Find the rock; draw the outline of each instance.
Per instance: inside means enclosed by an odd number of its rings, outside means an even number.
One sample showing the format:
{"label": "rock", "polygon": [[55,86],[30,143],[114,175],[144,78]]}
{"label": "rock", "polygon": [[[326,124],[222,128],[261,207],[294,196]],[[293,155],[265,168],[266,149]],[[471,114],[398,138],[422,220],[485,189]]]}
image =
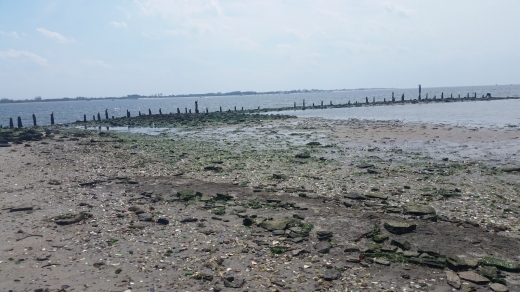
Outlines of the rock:
{"label": "rock", "polygon": [[456,289],[460,289],[461,285],[461,282],[459,277],[457,274],[450,270],[447,270],[446,273],[446,279],[448,284]]}
{"label": "rock", "polygon": [[350,192],[346,194],[345,193],[344,197],[349,199],[358,200],[366,200],[366,197],[360,193],[356,192]]}
{"label": "rock", "polygon": [[213,200],[214,198],[208,194],[203,194],[200,199],[201,202],[207,202]]}
{"label": "rock", "polygon": [[499,271],[496,267],[488,266],[484,266],[479,272],[480,275],[485,277],[489,279],[492,282],[497,282],[501,281],[501,278],[499,276]]}
{"label": "rock", "polygon": [[311,157],[311,156],[309,152],[302,152],[295,155],[296,158],[301,158],[306,159]]}
{"label": "rock", "polygon": [[423,220],[428,221],[437,222],[438,218],[437,215],[430,214],[428,215],[424,215],[420,216],[420,219]]}
{"label": "rock", "polygon": [[7,143],[0,143],[0,147],[11,147],[11,144]]}
{"label": "rock", "polygon": [[318,240],[323,241],[327,241],[331,239],[333,235],[333,233],[329,231],[317,231],[316,233]]}
{"label": "rock", "polygon": [[59,225],[68,225],[80,222],[84,220],[92,217],[92,214],[84,212],[80,212],[79,214],[68,214],[57,216],[53,218],[54,222]]}
{"label": "rock", "polygon": [[360,260],[359,256],[348,256],[345,258],[346,262],[355,263],[359,263],[360,261]]}
{"label": "rock", "polygon": [[132,206],[128,208],[128,211],[135,212],[133,213],[138,214],[145,213],[145,212],[141,207],[137,206]]}
{"label": "rock", "polygon": [[307,253],[308,253],[310,252],[304,249],[294,249],[296,250],[292,250],[291,252],[293,256],[297,256]]}
{"label": "rock", "polygon": [[462,259],[455,255],[447,255],[446,258],[448,267],[455,271],[464,270],[469,268],[469,267],[466,262]]}
{"label": "rock", "polygon": [[397,235],[402,234],[413,232],[416,228],[416,224],[410,223],[404,221],[390,220],[386,220],[384,224],[384,228],[389,232]]}
{"label": "rock", "polygon": [[191,217],[186,217],[180,220],[181,224],[182,223],[197,222],[198,220],[197,218]]}
{"label": "rock", "polygon": [[390,266],[390,261],[384,259],[378,258],[377,258],[373,261],[376,263],[381,265]]}
{"label": "rock", "polygon": [[33,206],[29,204],[23,204],[18,206],[17,206],[10,209],[9,212],[28,211],[32,211],[33,210]]}
{"label": "rock", "polygon": [[358,247],[346,247],[344,250],[345,253],[360,252],[360,248]]}
{"label": "rock", "polygon": [[167,225],[169,224],[169,220],[165,218],[159,218],[155,221],[159,224]]}
{"label": "rock", "polygon": [[388,198],[388,196],[386,195],[375,193],[370,193],[366,194],[366,198],[367,197],[375,199],[387,200]]}
{"label": "rock", "polygon": [[320,241],[315,247],[316,251],[319,253],[325,254],[329,252],[331,247],[332,247],[330,243],[326,241]]}
{"label": "rock", "polygon": [[507,292],[509,291],[507,286],[498,283],[494,283],[490,285],[489,286],[492,291],[499,292]]}
{"label": "rock", "polygon": [[490,282],[490,280],[478,274],[473,271],[464,271],[466,272],[461,272],[459,273],[459,277],[464,280],[465,280],[478,284],[482,285]]}
{"label": "rock", "polygon": [[271,233],[275,236],[280,236],[285,235],[285,230],[275,230]]}
{"label": "rock", "polygon": [[[224,286],[230,288],[240,288],[244,285],[245,281],[244,279],[235,279],[232,277],[227,277],[224,281]],[[231,279],[232,278],[234,279]]]}
{"label": "rock", "polygon": [[389,239],[390,238],[386,235],[382,235],[378,234],[373,237],[372,238],[373,241],[377,243],[382,243]]}
{"label": "rock", "polygon": [[141,221],[147,222],[151,222],[153,217],[152,214],[148,213],[140,213],[142,214],[138,214],[138,220]]}
{"label": "rock", "polygon": [[221,193],[217,193],[216,196],[216,200],[218,200],[229,201],[234,199],[234,196],[232,195]]}
{"label": "rock", "polygon": [[435,209],[433,207],[426,205],[411,204],[403,206],[403,209],[404,213],[414,215],[419,215],[417,216],[424,215],[431,215],[431,214],[435,215],[436,213]]}
{"label": "rock", "polygon": [[290,218],[276,218],[271,220],[267,220],[261,223],[260,226],[270,231],[277,230],[282,230],[286,229],[288,224],[292,222],[293,222],[294,219]]}
{"label": "rock", "polygon": [[481,260],[481,264],[487,266],[492,266],[496,267],[501,270],[515,273],[519,273],[520,271],[520,265],[502,260],[494,258],[489,257],[485,257]]}
{"label": "rock", "polygon": [[430,249],[432,248],[424,247],[419,247],[417,251],[422,254],[425,254],[429,256],[435,257],[439,257],[440,255],[440,253],[436,250]]}
{"label": "rock", "polygon": [[401,242],[403,241],[395,240],[391,240],[390,243],[390,245],[396,246],[401,249],[406,251],[411,249],[411,244],[407,241]]}
{"label": "rock", "polygon": [[357,165],[356,167],[361,169],[372,168],[376,165],[372,164],[359,164],[361,165]]}
{"label": "rock", "polygon": [[367,168],[367,173],[372,174],[380,174],[381,172],[380,170],[374,169],[369,168],[368,170]]}
{"label": "rock", "polygon": [[327,281],[337,280],[340,279],[341,275],[341,274],[338,270],[334,269],[328,269],[324,274],[323,279]]}
{"label": "rock", "polygon": [[274,174],[272,175],[273,179],[280,180],[287,180],[289,177],[287,175],[281,174]]}
{"label": "rock", "polygon": [[200,193],[190,189],[185,189],[187,190],[180,191],[176,194],[179,196],[180,200],[187,201],[188,201],[195,198],[197,196],[202,196],[202,193]]}
{"label": "rock", "polygon": [[404,251],[403,256],[406,257],[418,257],[420,254],[418,252],[412,251]]}

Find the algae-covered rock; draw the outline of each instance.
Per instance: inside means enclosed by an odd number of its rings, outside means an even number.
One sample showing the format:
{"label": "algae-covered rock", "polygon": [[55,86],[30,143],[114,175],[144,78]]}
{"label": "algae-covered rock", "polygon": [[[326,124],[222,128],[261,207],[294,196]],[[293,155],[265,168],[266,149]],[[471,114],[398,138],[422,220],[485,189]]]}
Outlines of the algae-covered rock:
{"label": "algae-covered rock", "polygon": [[195,191],[190,189],[187,189],[185,190],[180,191],[176,194],[179,196],[180,200],[188,201],[193,199],[198,196],[201,197],[202,195],[202,193],[198,192]]}
{"label": "algae-covered rock", "polygon": [[507,261],[489,257],[485,257],[481,260],[481,264],[487,266],[493,266],[501,270],[502,270],[515,273],[520,273],[520,265],[515,263],[507,262]]}
{"label": "algae-covered rock", "polygon": [[403,221],[391,220],[387,220],[384,224],[384,228],[389,232],[395,234],[403,234],[413,232],[416,228],[416,224],[411,223]]}

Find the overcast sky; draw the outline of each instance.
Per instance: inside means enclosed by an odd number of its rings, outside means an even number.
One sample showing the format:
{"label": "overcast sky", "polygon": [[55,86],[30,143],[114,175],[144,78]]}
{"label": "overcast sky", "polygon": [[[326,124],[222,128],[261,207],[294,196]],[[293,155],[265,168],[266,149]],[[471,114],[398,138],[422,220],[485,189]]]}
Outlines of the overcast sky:
{"label": "overcast sky", "polygon": [[519,84],[520,71],[520,1],[516,0],[387,0],[179,0],[76,0],[34,1],[0,0],[0,98],[21,99],[43,98],[121,96],[129,94],[171,94],[259,90],[324,89],[374,87],[416,87],[419,83],[426,87],[469,85]]}

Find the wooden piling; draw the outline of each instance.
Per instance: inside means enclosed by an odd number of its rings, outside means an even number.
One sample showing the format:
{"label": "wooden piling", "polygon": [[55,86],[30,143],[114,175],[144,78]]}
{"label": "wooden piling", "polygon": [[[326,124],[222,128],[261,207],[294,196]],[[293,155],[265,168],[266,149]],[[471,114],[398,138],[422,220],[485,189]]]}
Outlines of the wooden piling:
{"label": "wooden piling", "polygon": [[177,113],[180,114],[180,110],[181,109],[177,108]]}
{"label": "wooden piling", "polygon": [[14,125],[13,120],[14,119],[10,118],[9,126],[10,128],[14,128]]}
{"label": "wooden piling", "polygon": [[375,97],[373,97],[373,102],[375,105]]}
{"label": "wooden piling", "polygon": [[220,105],[220,112],[222,112],[222,107]]}
{"label": "wooden piling", "polygon": [[245,108],[241,107],[241,111],[244,111],[244,109]]}
{"label": "wooden piling", "polygon": [[162,111],[160,107],[159,110],[159,115],[162,115]]}
{"label": "wooden piling", "polygon": [[392,92],[392,102],[395,102],[394,92]]}
{"label": "wooden piling", "polygon": [[296,102],[294,102],[294,109],[296,109]]}
{"label": "wooden piling", "polygon": [[403,92],[401,99],[402,102],[406,101],[405,100],[404,94]]}
{"label": "wooden piling", "polygon": [[100,113],[98,111],[97,116],[98,121],[102,120],[101,119]]}
{"label": "wooden piling", "polygon": [[195,113],[199,113],[198,106],[198,101],[195,101]]}
{"label": "wooden piling", "polygon": [[151,109],[149,109],[149,114],[151,117],[152,114]]}
{"label": "wooden piling", "polygon": [[127,118],[130,118],[131,117],[130,112],[131,111],[127,110]]}
{"label": "wooden piling", "polygon": [[141,113],[142,112],[138,111],[138,116],[141,116]]}
{"label": "wooden piling", "polygon": [[234,106],[234,110],[236,113],[237,109],[236,111],[236,106]]}
{"label": "wooden piling", "polygon": [[333,104],[331,100],[330,102],[330,106],[333,106]]}
{"label": "wooden piling", "polygon": [[189,109],[189,113],[191,114],[191,109]]}
{"label": "wooden piling", "polygon": [[444,97],[444,95],[442,91],[441,93],[441,99],[445,98]]}
{"label": "wooden piling", "polygon": [[323,108],[323,101],[321,101],[321,108]]}
{"label": "wooden piling", "polygon": [[23,127],[21,117],[18,117],[17,120],[17,124],[18,128],[22,128]]}
{"label": "wooden piling", "polygon": [[369,103],[368,98],[367,96],[366,98],[366,104],[368,104]]}
{"label": "wooden piling", "polygon": [[95,115],[93,115],[93,119],[91,120],[95,121],[96,120]]}
{"label": "wooden piling", "polygon": [[303,99],[303,105],[302,109],[305,110],[305,99]]}
{"label": "wooden piling", "polygon": [[86,114],[84,114],[83,121],[85,124],[87,121]]}
{"label": "wooden piling", "polygon": [[186,107],[185,109],[185,114],[187,114],[188,113],[188,109]]}
{"label": "wooden piling", "polygon": [[105,110],[105,119],[108,120],[109,118],[108,110],[106,108]]}
{"label": "wooden piling", "polygon": [[51,125],[54,125],[54,115],[52,111],[50,117],[51,121]]}
{"label": "wooden piling", "polygon": [[206,106],[206,114],[210,113],[209,112],[208,108]]}
{"label": "wooden piling", "polygon": [[418,100],[421,100],[421,84],[419,84],[419,93]]}
{"label": "wooden piling", "polygon": [[33,122],[33,126],[36,127],[37,125],[36,117],[34,113],[32,114]]}

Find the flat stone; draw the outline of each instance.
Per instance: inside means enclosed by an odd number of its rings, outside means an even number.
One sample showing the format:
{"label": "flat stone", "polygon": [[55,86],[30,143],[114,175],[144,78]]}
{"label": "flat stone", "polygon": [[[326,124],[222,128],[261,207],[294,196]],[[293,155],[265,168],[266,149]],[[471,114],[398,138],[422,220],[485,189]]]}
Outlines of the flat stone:
{"label": "flat stone", "polygon": [[285,230],[275,230],[272,232],[274,236],[280,236],[285,235]]}
{"label": "flat stone", "polygon": [[403,209],[404,213],[408,214],[417,215],[435,215],[436,213],[435,209],[432,207],[428,205],[409,204],[404,206],[403,205]]}
{"label": "flat stone", "polygon": [[355,200],[366,200],[366,197],[360,193],[356,192],[350,192],[346,194],[345,193],[344,197],[347,198]]}
{"label": "flat stone", "polygon": [[377,199],[386,200],[388,199],[388,196],[386,195],[375,193],[369,193],[365,195],[367,196],[366,197]]}
{"label": "flat stone", "polygon": [[227,280],[224,280],[224,286],[230,288],[240,288],[244,285],[245,281],[244,279],[235,279],[231,281]]}
{"label": "flat stone", "polygon": [[138,214],[138,220],[141,221],[149,222],[152,221],[152,216],[153,218],[152,214],[148,213],[140,213],[142,214]]}
{"label": "flat stone", "polygon": [[336,280],[340,278],[341,277],[341,273],[338,270],[334,269],[328,269],[324,274],[324,280],[329,281]]}
{"label": "flat stone", "polygon": [[478,284],[482,284],[480,285],[486,284],[490,282],[490,280],[472,271],[464,271],[466,272],[461,272],[459,273],[459,277],[464,280],[465,280]]}
{"label": "flat stone", "polygon": [[327,253],[330,251],[331,245],[329,242],[325,241],[322,241],[317,244],[316,244],[315,248],[318,253],[326,254]]}
{"label": "flat stone", "polygon": [[395,234],[403,234],[413,232],[416,228],[416,224],[410,223],[403,221],[391,220],[387,220],[384,224],[385,229],[389,232]]}
{"label": "flat stone", "polygon": [[461,285],[460,277],[454,272],[450,270],[447,270],[446,273],[446,279],[448,284],[456,289],[460,289]]}
{"label": "flat stone", "polygon": [[282,230],[286,229],[288,224],[292,222],[293,222],[294,218],[276,218],[271,220],[267,220],[261,223],[260,226],[270,231],[277,230]]}
{"label": "flat stone", "polygon": [[388,266],[390,265],[390,261],[383,259],[377,258],[373,261],[376,263],[382,265]]}
{"label": "flat stone", "polygon": [[418,252],[412,251],[404,251],[403,256],[406,257],[418,257],[420,254]]}
{"label": "flat stone", "polygon": [[499,292],[507,292],[509,291],[507,286],[498,283],[494,283],[490,285],[489,286],[492,291]]}
{"label": "flat stone", "polygon": [[197,222],[198,220],[197,218],[191,217],[186,217],[180,220],[181,224],[182,223]]}
{"label": "flat stone", "polygon": [[169,220],[165,218],[158,218],[156,221],[156,223],[160,224],[167,225],[169,224]]}
{"label": "flat stone", "polygon": [[359,263],[360,261],[360,260],[359,256],[349,256],[345,258],[346,262],[355,263]]}
{"label": "flat stone", "polygon": [[395,240],[391,240],[390,243],[390,245],[396,246],[401,249],[406,251],[411,249],[411,244],[407,241],[401,242],[403,241]]}
{"label": "flat stone", "polygon": [[12,208],[11,208],[9,212],[28,211],[32,211],[33,210],[33,206],[29,204],[23,204]]}

